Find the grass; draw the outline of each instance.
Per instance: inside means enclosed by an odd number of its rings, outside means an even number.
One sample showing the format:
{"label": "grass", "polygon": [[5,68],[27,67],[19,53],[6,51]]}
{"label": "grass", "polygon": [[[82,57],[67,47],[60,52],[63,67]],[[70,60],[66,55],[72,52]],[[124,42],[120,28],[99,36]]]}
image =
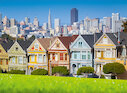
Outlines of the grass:
{"label": "grass", "polygon": [[23,75],[5,74],[0,74],[0,93],[126,93],[127,91],[127,81],[125,80],[115,80],[97,79],[83,78],[65,77],[60,77],[46,76],[28,75]]}

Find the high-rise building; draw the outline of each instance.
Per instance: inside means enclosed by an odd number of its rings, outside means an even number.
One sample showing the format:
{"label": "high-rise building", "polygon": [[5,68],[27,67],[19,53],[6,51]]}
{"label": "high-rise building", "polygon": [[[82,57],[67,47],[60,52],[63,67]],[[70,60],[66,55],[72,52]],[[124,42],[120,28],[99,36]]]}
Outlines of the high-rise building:
{"label": "high-rise building", "polygon": [[46,30],[48,29],[48,24],[47,23],[43,23],[43,29]]}
{"label": "high-rise building", "polygon": [[58,18],[54,20],[56,21],[54,22],[55,24],[54,25],[54,29],[55,29],[60,26],[60,19]]}
{"label": "high-rise building", "polygon": [[120,14],[118,13],[112,13],[112,30],[113,34],[115,32],[117,32],[116,25],[115,27],[115,22],[120,20]]}
{"label": "high-rise building", "polygon": [[30,24],[30,18],[29,17],[25,17],[25,22],[27,26],[28,24],[29,22]]}
{"label": "high-rise building", "polygon": [[49,10],[48,21],[48,29],[51,29],[52,27],[51,19],[50,8]]}
{"label": "high-rise building", "polygon": [[72,26],[73,22],[77,22],[78,20],[78,10],[76,8],[72,8],[71,11],[71,24]]}
{"label": "high-rise building", "polygon": [[33,25],[34,23],[34,26],[39,27],[39,22],[36,16],[34,19]]}
{"label": "high-rise building", "polygon": [[86,32],[89,32],[90,28],[91,19],[87,17],[84,19],[84,24]]}
{"label": "high-rise building", "polygon": [[12,27],[16,25],[16,20],[13,18],[11,18],[10,21],[10,26]]}
{"label": "high-rise building", "polygon": [[63,28],[63,34],[66,35],[68,34],[67,25],[64,25]]}
{"label": "high-rise building", "polygon": [[10,21],[7,17],[6,15],[3,19],[3,25],[7,27],[10,27]]}

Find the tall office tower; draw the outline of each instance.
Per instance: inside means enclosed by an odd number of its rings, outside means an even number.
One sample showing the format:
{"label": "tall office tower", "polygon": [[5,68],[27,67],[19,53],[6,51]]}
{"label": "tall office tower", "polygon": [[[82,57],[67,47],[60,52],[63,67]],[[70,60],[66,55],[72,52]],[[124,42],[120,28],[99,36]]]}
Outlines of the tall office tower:
{"label": "tall office tower", "polygon": [[46,30],[48,29],[48,24],[47,23],[43,23],[43,29]]}
{"label": "tall office tower", "polygon": [[30,24],[30,18],[29,17],[25,17],[25,22],[27,26],[28,24],[29,22]]}
{"label": "tall office tower", "polygon": [[2,13],[0,13],[0,26],[2,23]]}
{"label": "tall office tower", "polygon": [[89,32],[90,28],[91,18],[90,20],[87,16],[84,20],[84,24],[86,32]]}
{"label": "tall office tower", "polygon": [[72,26],[73,22],[77,22],[78,20],[78,10],[76,8],[72,8],[71,11],[71,24]]}
{"label": "tall office tower", "polygon": [[92,19],[91,22],[91,26],[97,29],[99,29],[99,18],[94,18],[96,19]]}
{"label": "tall office tower", "polygon": [[117,30],[115,26],[115,22],[120,20],[120,14],[118,13],[112,13],[112,30],[113,34],[115,32],[117,32]]}
{"label": "tall office tower", "polygon": [[5,27],[10,27],[10,21],[7,17],[6,15],[3,19],[3,25],[7,26]]}
{"label": "tall office tower", "polygon": [[16,25],[16,20],[13,18],[11,18],[10,21],[10,26],[12,27]]}
{"label": "tall office tower", "polygon": [[39,22],[36,16],[34,19],[34,20],[33,24],[37,27],[39,27]]}
{"label": "tall office tower", "polygon": [[51,29],[52,27],[51,19],[50,8],[49,10],[48,21],[48,29]]}
{"label": "tall office tower", "polygon": [[55,29],[60,26],[60,19],[58,18],[54,20],[56,21],[54,22],[55,24],[54,25],[54,29]]}
{"label": "tall office tower", "polygon": [[66,35],[68,34],[67,26],[66,23],[63,27],[63,34]]}

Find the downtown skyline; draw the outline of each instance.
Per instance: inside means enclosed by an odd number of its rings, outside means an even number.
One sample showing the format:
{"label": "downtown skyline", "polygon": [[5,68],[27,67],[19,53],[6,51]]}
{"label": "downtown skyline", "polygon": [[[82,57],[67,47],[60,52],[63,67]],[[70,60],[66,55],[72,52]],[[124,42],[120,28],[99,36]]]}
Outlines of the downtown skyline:
{"label": "downtown skyline", "polygon": [[[118,12],[124,17],[127,17],[127,13],[123,11],[127,9],[125,6],[127,5],[127,1],[123,0],[122,1],[116,0],[109,1],[109,0],[104,1],[96,0],[93,1],[93,0],[90,1],[88,0],[83,1],[83,0],[74,1],[70,0],[69,1],[65,0],[60,2],[57,0],[51,0],[53,1],[47,0],[36,0],[36,2],[32,1],[34,0],[29,1],[31,0],[24,1],[26,0],[18,1],[14,0],[10,2],[9,0],[2,0],[0,4],[0,11],[3,15],[3,17],[6,16],[9,18],[14,18],[19,21],[25,20],[24,19],[25,17],[29,17],[31,20],[32,23],[35,16],[36,17],[37,17],[40,22],[41,26],[44,22],[48,22],[48,19],[49,7],[51,11],[51,19],[53,24],[55,18],[60,18],[61,22],[61,24],[65,24],[69,25],[70,23],[70,12],[71,8],[77,8],[79,13],[79,21],[83,20],[87,16],[91,18],[102,18],[106,16],[112,17],[111,16],[113,12],[115,13]],[[7,2],[9,3],[6,3]]]}

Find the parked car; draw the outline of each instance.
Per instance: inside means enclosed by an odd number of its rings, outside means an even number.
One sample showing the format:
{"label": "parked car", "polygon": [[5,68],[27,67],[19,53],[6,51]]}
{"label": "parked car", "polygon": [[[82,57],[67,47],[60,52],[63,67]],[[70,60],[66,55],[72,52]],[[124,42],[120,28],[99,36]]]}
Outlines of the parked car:
{"label": "parked car", "polygon": [[93,73],[91,74],[90,75],[89,73],[88,78],[99,78],[99,76]]}

